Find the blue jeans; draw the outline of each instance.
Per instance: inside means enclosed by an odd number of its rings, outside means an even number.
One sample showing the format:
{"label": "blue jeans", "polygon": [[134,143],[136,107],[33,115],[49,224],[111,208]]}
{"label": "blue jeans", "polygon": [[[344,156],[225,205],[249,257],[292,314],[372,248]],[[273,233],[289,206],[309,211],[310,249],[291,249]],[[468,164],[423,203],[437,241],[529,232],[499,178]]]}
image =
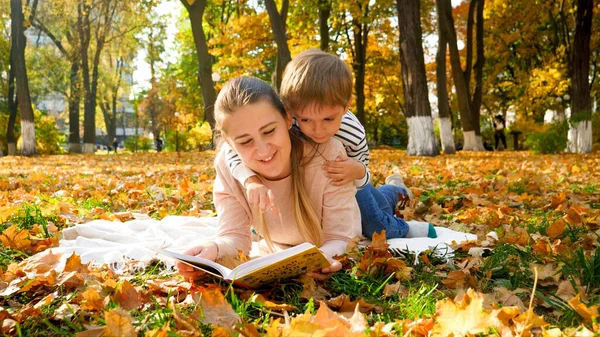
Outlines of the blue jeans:
{"label": "blue jeans", "polygon": [[394,214],[395,207],[398,201],[398,193],[406,195],[407,191],[400,187],[393,185],[383,185],[377,189],[370,184],[357,191],[356,198],[360,209],[363,235],[371,238],[374,233],[378,233],[385,229],[387,239],[405,237],[408,232],[408,225],[406,221],[400,218],[397,218]]}

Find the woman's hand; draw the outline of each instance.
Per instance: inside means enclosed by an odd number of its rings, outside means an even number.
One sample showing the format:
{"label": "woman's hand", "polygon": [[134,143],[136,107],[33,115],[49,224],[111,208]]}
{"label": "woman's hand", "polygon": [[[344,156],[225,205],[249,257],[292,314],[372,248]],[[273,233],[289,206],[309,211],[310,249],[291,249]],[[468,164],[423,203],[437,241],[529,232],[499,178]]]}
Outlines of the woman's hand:
{"label": "woman's hand", "polygon": [[323,268],[319,271],[312,272],[308,273],[308,275],[319,281],[324,281],[331,277],[334,273],[342,269],[342,265],[339,261],[329,258],[328,259],[330,263],[330,266]]}
{"label": "woman's hand", "polygon": [[[208,242],[187,250],[182,254],[201,257],[213,261],[217,258],[218,252],[218,248],[215,242]],[[182,262],[177,262],[176,265],[178,271],[183,277],[192,279],[197,280],[204,277],[205,272],[191,266]]]}

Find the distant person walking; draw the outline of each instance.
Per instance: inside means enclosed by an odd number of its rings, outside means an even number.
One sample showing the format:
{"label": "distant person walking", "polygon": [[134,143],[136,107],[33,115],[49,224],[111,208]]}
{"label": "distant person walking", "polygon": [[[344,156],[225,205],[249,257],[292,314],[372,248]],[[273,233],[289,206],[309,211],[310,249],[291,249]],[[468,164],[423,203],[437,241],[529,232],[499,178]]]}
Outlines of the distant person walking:
{"label": "distant person walking", "polygon": [[113,145],[113,149],[115,154],[117,153],[118,143],[117,139],[115,138],[112,145]]}
{"label": "distant person walking", "polygon": [[162,138],[158,137],[160,138],[157,138],[156,143],[156,150],[157,152],[161,152],[163,148],[163,142]]}
{"label": "distant person walking", "polygon": [[499,114],[494,117],[493,124],[495,131],[494,135],[495,143],[495,150],[498,150],[499,146],[499,142],[502,141],[503,147],[502,149],[507,149],[505,131],[505,121],[502,115]]}

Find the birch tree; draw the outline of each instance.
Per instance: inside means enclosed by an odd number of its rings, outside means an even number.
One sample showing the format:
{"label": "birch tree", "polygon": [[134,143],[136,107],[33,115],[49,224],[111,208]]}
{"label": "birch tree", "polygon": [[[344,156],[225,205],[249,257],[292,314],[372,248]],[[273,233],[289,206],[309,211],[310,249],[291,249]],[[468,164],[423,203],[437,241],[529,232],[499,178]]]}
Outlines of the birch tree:
{"label": "birch tree", "polygon": [[424,55],[422,44],[419,0],[397,0],[398,19],[400,34],[400,55],[404,97],[409,134],[407,155],[430,156],[438,155],[439,151],[433,127],[430,103],[428,97],[427,79],[425,70]]}

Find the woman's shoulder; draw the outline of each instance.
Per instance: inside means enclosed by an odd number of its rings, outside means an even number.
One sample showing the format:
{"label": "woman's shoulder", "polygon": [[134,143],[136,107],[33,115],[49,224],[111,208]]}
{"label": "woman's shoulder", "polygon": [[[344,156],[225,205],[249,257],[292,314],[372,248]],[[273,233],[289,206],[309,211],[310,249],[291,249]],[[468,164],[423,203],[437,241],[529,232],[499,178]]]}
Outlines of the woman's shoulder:
{"label": "woman's shoulder", "polygon": [[326,161],[332,161],[336,159],[339,155],[346,156],[346,152],[344,147],[342,143],[338,140],[332,137],[328,142],[320,144],[305,142],[305,158],[311,158],[309,163],[311,166],[321,164]]}

